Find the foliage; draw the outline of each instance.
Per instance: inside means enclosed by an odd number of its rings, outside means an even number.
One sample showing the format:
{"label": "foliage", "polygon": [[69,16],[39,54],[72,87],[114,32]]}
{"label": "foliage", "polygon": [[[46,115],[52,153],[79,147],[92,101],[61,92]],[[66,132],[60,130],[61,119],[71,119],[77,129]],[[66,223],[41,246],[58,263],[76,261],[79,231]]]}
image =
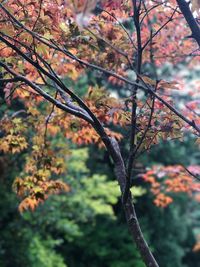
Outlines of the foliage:
{"label": "foliage", "polygon": [[30,265],[34,267],[44,266],[45,267],[52,267],[56,266],[61,267],[67,267],[67,266],[64,262],[62,257],[54,252],[53,249],[56,244],[57,246],[56,241],[52,240],[41,240],[41,237],[34,236],[34,237],[32,240],[32,242],[29,249],[31,252],[27,251],[30,255]]}
{"label": "foliage", "polygon": [[[67,194],[58,195],[50,197],[48,201],[39,207],[34,213],[30,212],[25,212],[20,217],[15,207],[16,200],[10,189],[11,179],[6,175],[0,191],[3,201],[1,207],[1,224],[3,227],[0,232],[1,238],[0,244],[1,250],[0,262],[3,267],[24,265],[32,267],[59,266],[59,267],[70,266],[87,266],[91,264],[94,266],[116,266],[123,267],[125,263],[143,267],[144,266],[136,251],[132,246],[132,241],[122,222],[117,218],[112,206],[117,204],[120,193],[116,181],[109,181],[105,175],[91,174],[86,164],[89,156],[86,148],[72,150],[72,154],[68,156],[68,175],[62,178],[74,189]],[[13,176],[16,175],[17,168],[13,168]],[[127,261],[127,255],[129,255],[129,261]]]}
{"label": "foliage", "polygon": [[[179,24],[184,22],[175,8],[175,1],[170,1],[169,6],[161,3],[156,6],[149,1],[138,6],[133,5],[135,21],[135,27],[129,18],[132,11],[132,7],[129,1],[119,1],[115,4],[105,0],[97,7],[98,13],[92,14],[98,1],[65,2],[59,1],[50,3],[49,1],[29,1],[20,4],[16,1],[7,1],[1,7],[1,15],[6,17],[6,23],[1,24],[1,46],[2,66],[6,71],[4,78],[8,80],[4,87],[4,97],[9,107],[16,98],[23,102],[23,111],[26,115],[23,119],[5,114],[1,121],[3,136],[0,142],[0,151],[15,153],[20,152],[28,148],[27,163],[23,177],[16,177],[15,188],[19,196],[24,198],[19,208],[21,212],[28,208],[33,209],[51,194],[61,190],[68,191],[69,187],[58,180],[53,182],[51,176],[62,172],[63,156],[53,158],[49,163],[49,158],[55,152],[51,150],[52,139],[47,135],[54,136],[61,131],[74,143],[81,144],[97,143],[99,147],[103,145],[99,131],[90,122],[91,111],[105,126],[105,134],[119,140],[125,137],[118,132],[112,130],[111,125],[117,125],[130,128],[132,99],[131,95],[121,100],[110,95],[106,88],[109,83],[124,87],[131,86],[131,82],[123,80],[131,70],[140,81],[137,87],[148,91],[150,87],[155,87],[158,96],[154,93],[149,96],[135,99],[137,111],[137,130],[132,141],[135,148],[135,155],[149,149],[162,140],[182,138],[189,119],[189,125],[198,130],[197,102],[191,99],[181,117],[171,106],[173,102],[173,90],[181,89],[180,77],[174,76],[172,81],[167,81],[148,71],[144,74],[134,66],[132,55],[138,60],[142,55],[143,63],[155,68],[163,63],[166,58],[169,63],[176,64],[182,61],[183,55],[190,53],[195,49],[195,44],[189,39],[183,39],[188,30],[179,30]],[[109,76],[103,86],[93,85],[88,88],[86,95],[82,93],[84,104],[75,94],[77,85],[80,80],[80,72],[85,76],[84,69],[80,68],[79,63],[89,66],[91,58],[93,62],[92,67],[101,71]],[[176,181],[180,191],[198,190],[198,185],[192,185],[192,179],[183,168],[182,175]],[[155,204],[165,206],[172,202],[172,198],[154,188],[160,186],[158,181],[151,184],[156,195]],[[35,135],[28,145],[25,135],[28,126],[34,128]],[[138,39],[137,18],[137,10],[141,10],[141,26],[140,30],[141,40]],[[42,97],[51,102],[53,106],[42,105]],[[189,186],[182,188],[183,176],[187,181]],[[198,10],[198,4],[194,0],[192,9]],[[60,78],[55,76],[55,72],[62,77],[66,77],[63,84]],[[141,55],[136,48],[141,41]],[[14,73],[4,64],[10,64],[14,69]],[[193,60],[193,66],[198,60],[198,54]],[[176,44],[177,39],[182,40],[178,48]],[[117,20],[118,15],[123,19],[122,23]],[[15,10],[15,14],[9,13],[11,8]],[[108,72],[109,67],[117,73]],[[72,86],[76,87],[74,92],[70,91]],[[145,177],[149,182],[149,171]],[[43,114],[37,109],[42,106]],[[100,21],[97,29],[96,25],[98,18]],[[124,24],[131,29],[129,33]],[[176,187],[169,189],[176,192]],[[193,70],[191,62],[188,67]],[[79,120],[80,115],[85,121]],[[84,55],[83,61],[79,55]],[[163,92],[169,94],[164,97]],[[101,67],[96,67],[97,62]],[[195,174],[200,172],[195,169]],[[157,171],[158,175],[163,171]],[[66,111],[72,114],[68,115]]]}
{"label": "foliage", "polygon": [[[144,230],[150,229],[148,231],[150,242],[154,248],[154,252],[159,262],[163,262],[165,266],[171,267],[172,262],[177,266],[194,266],[198,265],[199,259],[199,254],[197,250],[195,253],[194,248],[198,245],[197,240],[199,229],[199,224],[197,223],[199,219],[199,213],[197,208],[198,204],[192,197],[184,193],[171,193],[173,197],[174,201],[171,205],[165,208],[157,208],[151,203],[153,196],[149,194],[145,194],[143,197],[138,199],[137,211],[141,219],[141,223]],[[162,143],[154,148],[149,154],[143,156],[142,162],[146,166],[147,164],[151,165],[155,165],[155,164],[164,166],[172,164],[181,160],[186,165],[191,163],[196,164],[199,160],[199,154],[192,138],[183,143],[176,141],[169,143]],[[149,186],[140,179],[135,183],[139,185]],[[153,224],[154,228],[149,229],[149,225]],[[192,157],[185,157],[186,154],[190,154]],[[143,216],[145,215],[148,210],[148,216]]]}
{"label": "foliage", "polygon": [[[200,33],[198,22],[192,12],[199,16],[199,0],[188,3],[184,0],[158,1],[97,1],[93,0],[67,1],[32,0],[28,1],[9,0],[0,3],[0,46],[1,96],[8,109],[2,109],[0,150],[5,154],[23,153],[25,164],[19,175],[14,181],[13,188],[21,200],[18,208],[21,213],[28,209],[33,210],[53,194],[68,192],[69,196],[81,188],[83,196],[89,200],[82,203],[79,194],[75,194],[74,200],[77,205],[86,205],[88,209],[100,215],[106,213],[109,219],[112,212],[110,205],[114,204],[118,195],[115,190],[116,184],[112,181],[106,182],[106,176],[95,175],[80,181],[79,188],[74,185],[72,177],[63,182],[59,178],[66,175],[66,148],[61,140],[65,137],[77,146],[95,144],[100,148],[106,148],[115,170],[115,175],[119,185],[122,202],[131,233],[147,266],[157,267],[158,265],[145,241],[138,222],[132,198],[131,187],[134,176],[137,176],[137,161],[143,153],[147,153],[160,142],[177,139],[182,141],[189,130],[196,138],[196,144],[199,145],[200,124],[199,115],[199,101],[194,98],[199,92],[199,83],[195,84],[195,90],[188,87],[181,73],[171,73],[165,77],[162,73],[162,66],[182,64],[192,72],[196,70],[196,66],[199,61]],[[151,170],[144,168],[142,177],[151,184],[151,191],[155,196],[154,202],[157,206],[166,207],[173,202],[173,193],[187,193],[198,200],[199,183],[193,181],[198,178],[200,171],[199,167],[194,165],[171,164],[170,166],[152,166]],[[21,103],[22,109],[12,113],[14,103]],[[119,89],[115,95],[109,89],[114,86]],[[82,77],[88,78],[88,89]],[[83,89],[79,90],[77,86],[83,82]],[[127,136],[130,144],[127,150]]]}

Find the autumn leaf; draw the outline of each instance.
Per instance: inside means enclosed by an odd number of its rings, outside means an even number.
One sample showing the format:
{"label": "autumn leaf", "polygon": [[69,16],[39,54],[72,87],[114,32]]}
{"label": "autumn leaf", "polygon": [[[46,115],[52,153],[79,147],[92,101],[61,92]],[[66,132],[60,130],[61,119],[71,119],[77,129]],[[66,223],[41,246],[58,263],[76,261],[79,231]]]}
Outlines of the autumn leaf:
{"label": "autumn leaf", "polygon": [[28,197],[26,198],[20,203],[18,208],[21,214],[22,213],[24,212],[24,211],[29,209],[33,211],[37,206],[38,205],[38,201],[34,198]]}
{"label": "autumn leaf", "polygon": [[156,86],[157,81],[156,83],[156,81],[151,79],[152,78],[150,78],[146,76],[142,75],[140,76],[142,80],[146,83],[151,85],[152,86]]}
{"label": "autumn leaf", "polygon": [[179,90],[179,83],[175,81],[168,82],[168,81],[161,80],[159,83],[158,88],[158,89],[162,88],[163,89],[168,89],[166,90],[170,89],[175,90]]}

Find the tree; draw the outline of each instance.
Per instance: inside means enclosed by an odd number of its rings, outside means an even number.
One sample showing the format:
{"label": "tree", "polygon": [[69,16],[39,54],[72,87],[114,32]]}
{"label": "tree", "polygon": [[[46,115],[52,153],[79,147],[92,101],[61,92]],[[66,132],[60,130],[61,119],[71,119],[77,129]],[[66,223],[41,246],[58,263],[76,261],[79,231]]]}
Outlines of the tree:
{"label": "tree", "polygon": [[[118,186],[116,181],[108,181],[108,177],[97,173],[91,174],[86,164],[89,157],[87,148],[71,149],[67,165],[67,175],[62,174],[63,180],[71,186],[70,196],[66,194],[52,196],[46,202],[33,212],[27,211],[20,215],[16,207],[17,200],[11,189],[12,182],[18,169],[13,166],[16,161],[12,156],[4,158],[5,164],[4,168],[5,170],[4,175],[0,175],[1,184],[0,195],[2,200],[0,205],[1,217],[0,223],[1,227],[0,236],[1,236],[0,247],[0,261],[1,267],[5,267],[14,266],[18,267],[22,265],[26,266],[35,267],[57,266],[62,267],[71,266],[87,266],[91,265],[96,267],[107,266],[117,266],[121,267],[128,265],[144,266],[136,249],[132,245],[132,240],[123,224],[118,219],[113,210],[112,205],[117,205],[119,193]],[[6,172],[6,169],[12,166],[12,171]],[[87,249],[84,248],[87,241]],[[45,217],[40,215],[45,213]]]}
{"label": "tree", "polygon": [[[25,168],[22,177],[16,178],[14,188],[22,200],[19,206],[20,212],[28,208],[33,209],[50,195],[61,190],[70,191],[70,186],[61,181],[52,179],[62,173],[65,150],[58,145],[54,150],[51,146],[56,134],[63,134],[77,144],[95,143],[100,147],[106,148],[115,168],[115,174],[120,186],[122,202],[129,228],[146,266],[158,266],[144,238],[135,211],[130,190],[133,176],[137,174],[136,161],[141,154],[145,153],[160,141],[177,138],[181,139],[187,131],[191,130],[194,135],[199,136],[198,102],[194,99],[195,91],[188,92],[189,100],[186,104],[182,96],[177,97],[177,93],[173,93],[173,89],[179,89],[181,93],[186,92],[180,81],[180,76],[173,74],[174,80],[168,81],[159,76],[159,71],[166,62],[176,65],[182,62],[192,71],[199,60],[198,46],[199,42],[199,32],[198,19],[195,19],[188,3],[184,1],[109,1],[82,0],[84,1],[40,0],[25,1],[10,0],[0,3],[1,21],[0,20],[1,93],[8,106],[1,120],[2,137],[0,143],[0,149],[5,153],[10,152],[14,154],[23,150],[28,151]],[[152,184],[152,190],[155,195],[155,204],[165,207],[173,201],[168,192],[188,192],[192,194],[199,189],[199,184],[193,182],[200,170],[197,166],[187,167],[180,165],[149,169],[143,176],[144,179]],[[93,80],[86,94],[79,95],[76,89],[80,75],[90,77],[92,72]],[[8,111],[15,101],[23,107],[12,114]],[[113,84],[118,90],[117,97],[113,96],[107,91]],[[191,8],[199,14],[199,1],[193,0]],[[129,152],[118,144],[124,142],[129,137]],[[34,131],[31,141],[26,139],[25,134]],[[165,180],[162,187],[159,182],[160,177],[171,178]],[[185,106],[180,111],[179,101]],[[185,17],[189,27],[185,27]],[[123,134],[117,130],[123,129]],[[200,88],[196,87],[196,94]]]}

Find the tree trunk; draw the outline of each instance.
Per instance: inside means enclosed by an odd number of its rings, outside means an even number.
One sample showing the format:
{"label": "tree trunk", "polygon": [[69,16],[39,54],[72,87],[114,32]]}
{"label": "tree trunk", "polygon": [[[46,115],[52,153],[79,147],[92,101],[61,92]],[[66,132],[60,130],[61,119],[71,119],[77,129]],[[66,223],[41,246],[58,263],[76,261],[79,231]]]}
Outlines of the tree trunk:
{"label": "tree trunk", "polygon": [[125,205],[124,203],[124,208],[127,222],[132,236],[136,244],[142,258],[147,267],[159,267],[159,266],[150,250],[150,249],[144,237],[139,224],[135,210],[134,205],[133,206],[131,195],[129,195],[129,197],[126,203]]}
{"label": "tree trunk", "polygon": [[[126,203],[121,202],[125,211],[126,218],[129,228],[132,237],[136,244],[142,258],[144,262],[147,267],[159,267],[159,266],[150,250],[150,249],[144,237],[139,224],[136,214],[132,199],[131,192],[130,192],[127,200]],[[112,152],[111,154],[114,161],[115,167],[115,172],[117,179],[119,183],[122,194],[122,198],[123,200],[123,196],[126,186],[126,171],[123,159],[117,142],[115,139],[111,139],[110,147]]]}

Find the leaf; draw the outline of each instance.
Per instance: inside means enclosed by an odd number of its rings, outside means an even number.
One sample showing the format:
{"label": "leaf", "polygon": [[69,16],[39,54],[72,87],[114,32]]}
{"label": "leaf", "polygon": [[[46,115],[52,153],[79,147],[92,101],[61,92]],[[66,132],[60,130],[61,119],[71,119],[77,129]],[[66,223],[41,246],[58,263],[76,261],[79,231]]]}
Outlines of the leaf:
{"label": "leaf", "polygon": [[170,197],[162,193],[159,193],[156,197],[154,201],[155,205],[159,207],[165,208],[166,207],[173,202],[173,199]]}
{"label": "leaf", "polygon": [[144,82],[153,86],[156,86],[156,81],[151,79],[152,78],[150,78],[146,76],[141,75],[140,77],[141,77]]}
{"label": "leaf", "polygon": [[22,213],[24,212],[24,211],[29,209],[33,211],[37,206],[39,202],[34,198],[28,197],[24,199],[20,204],[18,208],[21,214]]}
{"label": "leaf", "polygon": [[[52,36],[49,32],[45,32],[45,35],[44,33],[43,37],[48,40],[53,39],[53,34]],[[61,27],[61,29],[62,29],[62,28]]]}
{"label": "leaf", "polygon": [[200,138],[196,138],[198,139],[194,142],[199,145],[200,145]]}
{"label": "leaf", "polygon": [[159,82],[159,84],[158,89],[162,88],[163,89],[168,89],[179,90],[179,83],[175,81],[170,82],[162,80]]}

